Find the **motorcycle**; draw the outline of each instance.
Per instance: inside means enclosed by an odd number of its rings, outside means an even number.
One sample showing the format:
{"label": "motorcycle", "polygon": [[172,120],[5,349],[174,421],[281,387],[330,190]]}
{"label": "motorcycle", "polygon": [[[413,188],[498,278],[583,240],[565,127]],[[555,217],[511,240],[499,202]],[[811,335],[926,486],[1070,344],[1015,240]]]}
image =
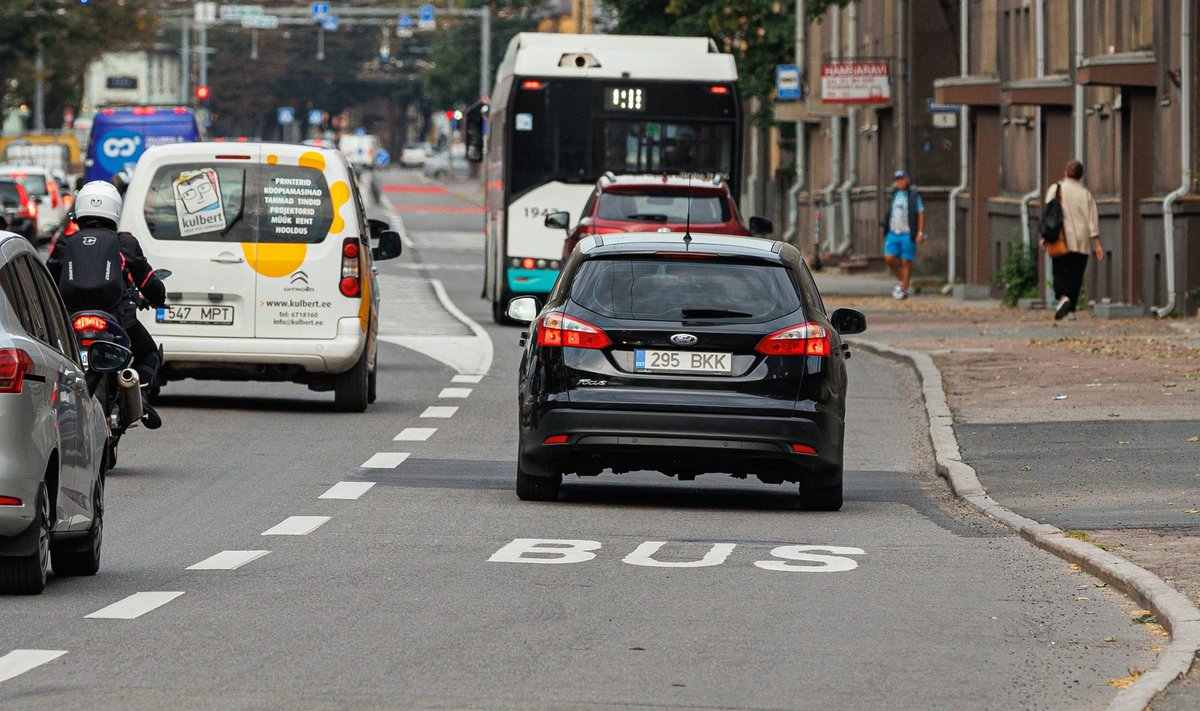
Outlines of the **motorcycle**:
{"label": "motorcycle", "polygon": [[[82,310],[72,313],[72,326],[78,337],[89,390],[101,405],[108,421],[110,433],[107,468],[111,470],[116,466],[120,439],[131,428],[140,422],[145,411],[142,399],[141,379],[137,371],[130,366],[132,356],[119,367],[92,368],[89,361],[92,344],[98,342],[114,343],[132,354],[131,339],[115,315],[103,310]],[[168,270],[156,270],[155,274],[162,280],[172,273]],[[148,308],[150,304],[137,295],[138,308]]]}

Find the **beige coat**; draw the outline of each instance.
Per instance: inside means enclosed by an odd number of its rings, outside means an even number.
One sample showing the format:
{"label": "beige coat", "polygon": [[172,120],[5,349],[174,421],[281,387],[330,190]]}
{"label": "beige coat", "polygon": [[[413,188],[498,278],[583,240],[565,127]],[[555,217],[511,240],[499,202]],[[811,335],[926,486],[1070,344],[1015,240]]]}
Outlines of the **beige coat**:
{"label": "beige coat", "polygon": [[[1064,178],[1058,182],[1061,186],[1060,199],[1063,214],[1064,232],[1068,249],[1072,252],[1087,254],[1092,252],[1091,238],[1100,236],[1097,207],[1090,190],[1078,180]],[[1048,202],[1054,197],[1055,185],[1051,185],[1047,191],[1044,201]]]}

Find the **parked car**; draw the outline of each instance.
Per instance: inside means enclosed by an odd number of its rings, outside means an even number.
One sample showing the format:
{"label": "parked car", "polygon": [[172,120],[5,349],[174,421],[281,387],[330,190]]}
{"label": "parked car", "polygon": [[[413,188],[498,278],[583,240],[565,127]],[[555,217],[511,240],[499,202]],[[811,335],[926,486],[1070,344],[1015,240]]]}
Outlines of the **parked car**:
{"label": "parked car", "polygon": [[[108,427],[100,406],[89,390],[77,340],[58,291],[36,251],[22,235],[0,231],[0,423],[0,570],[0,593],[37,594],[43,590],[51,564],[56,575],[92,575],[99,569],[103,532],[103,497]],[[88,347],[88,367],[97,372],[125,368],[131,356],[128,350],[113,343],[97,343]]]}
{"label": "parked car", "polygon": [[464,180],[471,177],[472,165],[466,159],[465,145],[454,145],[451,151],[443,150],[430,157],[426,162],[423,169],[423,176],[439,180],[445,180],[450,178],[452,173],[454,179]]}
{"label": "parked car", "polygon": [[773,224],[764,218],[752,217],[748,225],[744,223],[727,183],[721,176],[703,178],[666,175],[616,175],[610,172],[600,178],[582,210],[577,224],[570,229],[570,213],[561,211],[549,214],[544,221],[547,227],[563,229],[569,231],[563,247],[564,260],[584,237],[595,234],[648,231],[682,231],[688,227],[698,232],[749,236],[767,236],[773,231]]}
{"label": "parked car", "polygon": [[0,169],[0,178],[8,178],[20,182],[25,189],[31,202],[30,210],[37,218],[37,237],[48,239],[65,225],[67,214],[67,203],[63,201],[61,188],[48,169],[35,166],[22,166],[2,165]]}
{"label": "parked car", "polygon": [[372,271],[375,261],[397,257],[402,247],[397,232],[381,231],[377,248],[370,247],[370,230],[356,178],[346,158],[336,151],[293,144],[247,143],[191,143],[151,148],[142,156],[126,193],[119,228],[136,234],[150,263],[173,272],[167,306],[139,314],[150,332],[166,351],[158,385],[183,378],[298,382],[316,391],[333,391],[336,410],[361,413],[376,397],[379,297]]}
{"label": "parked car", "polygon": [[522,500],[555,500],[565,472],[590,477],[610,468],[614,473],[652,469],[690,481],[701,473],[722,472],[742,477],[752,474],[767,483],[797,482],[804,509],[836,510],[842,507],[843,452],[848,350],[840,335],[865,331],[865,316],[849,308],[828,313],[798,249],[782,242],[723,235],[672,232],[593,236],[584,240],[572,254],[540,314],[536,297],[519,297],[508,303],[507,316],[528,326],[518,383],[519,437],[515,491]]}
{"label": "parked car", "polygon": [[3,210],[3,215],[8,231],[16,233],[28,240],[32,244],[36,244],[38,232],[37,221],[37,207],[30,198],[23,185],[14,179],[0,178],[0,206]]}

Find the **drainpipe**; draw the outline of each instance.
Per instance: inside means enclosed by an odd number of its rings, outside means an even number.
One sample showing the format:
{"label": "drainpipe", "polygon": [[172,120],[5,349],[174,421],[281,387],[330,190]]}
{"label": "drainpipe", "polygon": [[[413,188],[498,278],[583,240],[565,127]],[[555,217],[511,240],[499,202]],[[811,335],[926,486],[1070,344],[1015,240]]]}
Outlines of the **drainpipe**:
{"label": "drainpipe", "polygon": [[[1020,210],[1023,244],[1027,247],[1031,244],[1032,236],[1030,225],[1029,203],[1041,194],[1042,173],[1042,106],[1037,106],[1035,113],[1035,143],[1036,149],[1035,188],[1021,197]],[[1045,59],[1044,0],[1038,0],[1035,4],[1035,69],[1037,78],[1043,78],[1045,74]]]}
{"label": "drainpipe", "polygon": [[[842,118],[834,115],[830,119],[831,127],[830,168],[831,176],[830,181],[822,190],[827,217],[826,224],[826,241],[827,249],[833,250],[837,234],[833,194],[842,178]],[[836,62],[841,59],[842,34],[841,29],[841,9],[833,9],[831,19],[831,59]]]}
{"label": "drainpipe", "polygon": [[1176,305],[1175,243],[1174,203],[1181,197],[1189,193],[1191,178],[1191,137],[1192,63],[1190,1],[1180,2],[1180,18],[1181,58],[1180,149],[1182,174],[1180,187],[1166,196],[1162,203],[1164,226],[1164,266],[1166,274],[1167,303],[1154,309],[1154,314],[1160,318],[1168,316],[1174,312]]}
{"label": "drainpipe", "polygon": [[[782,237],[783,242],[800,241],[799,210],[798,202],[800,193],[807,187],[807,134],[803,121],[796,121],[795,126],[796,133],[795,146],[795,168],[796,176],[788,195],[788,226]],[[794,59],[803,80],[805,73],[807,56],[806,51],[807,21],[807,0],[795,0],[795,16]]]}
{"label": "drainpipe", "polygon": [[1076,74],[1074,83],[1073,104],[1073,158],[1083,161],[1084,149],[1084,133],[1085,129],[1084,118],[1084,87],[1078,80],[1078,72],[1084,57],[1084,0],[1074,0],[1074,31],[1075,59],[1074,63]]}
{"label": "drainpipe", "polygon": [[[956,282],[957,240],[957,216],[956,201],[961,192],[966,189],[969,177],[969,109],[965,104],[959,111],[959,134],[960,146],[959,169],[959,182],[951,190],[948,197],[948,255],[947,284],[952,285]],[[960,0],[960,76],[966,77],[969,73],[969,0]]]}
{"label": "drainpipe", "polygon": [[[848,113],[845,133],[848,153],[847,179],[839,187],[842,218],[841,228],[842,238],[835,251],[841,254],[849,253],[853,243],[851,205],[850,198],[852,188],[858,183],[858,160],[859,138],[857,130],[858,124],[858,109],[852,106]],[[846,7],[849,40],[846,44],[846,59],[853,61],[857,55],[858,29],[858,1],[853,1]]]}

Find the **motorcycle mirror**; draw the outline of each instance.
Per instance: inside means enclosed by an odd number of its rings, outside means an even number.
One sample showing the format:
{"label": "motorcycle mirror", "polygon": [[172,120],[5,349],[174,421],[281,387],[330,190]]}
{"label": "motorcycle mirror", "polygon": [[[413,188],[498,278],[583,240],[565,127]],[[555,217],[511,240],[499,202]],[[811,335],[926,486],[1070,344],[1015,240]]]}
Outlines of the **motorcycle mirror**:
{"label": "motorcycle mirror", "polygon": [[88,369],[97,373],[106,373],[115,372],[124,368],[132,361],[133,354],[131,350],[119,344],[107,341],[95,341],[87,348],[87,361]]}

